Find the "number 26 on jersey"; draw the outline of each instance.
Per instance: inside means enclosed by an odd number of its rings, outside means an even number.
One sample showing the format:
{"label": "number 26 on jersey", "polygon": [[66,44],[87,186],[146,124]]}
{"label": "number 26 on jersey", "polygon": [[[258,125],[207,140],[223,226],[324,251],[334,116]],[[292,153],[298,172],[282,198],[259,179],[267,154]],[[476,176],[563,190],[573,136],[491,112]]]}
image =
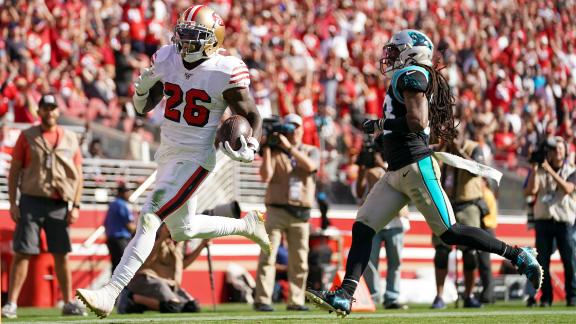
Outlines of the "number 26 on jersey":
{"label": "number 26 on jersey", "polygon": [[[179,123],[180,123],[182,118],[186,124],[190,126],[201,127],[205,126],[208,122],[209,118],[210,110],[204,106],[197,103],[199,102],[210,103],[212,98],[203,90],[192,88],[184,93],[179,85],[167,82],[164,85],[164,92],[167,97],[166,106],[164,116],[167,119]],[[182,111],[177,109],[184,101],[185,105]]]}

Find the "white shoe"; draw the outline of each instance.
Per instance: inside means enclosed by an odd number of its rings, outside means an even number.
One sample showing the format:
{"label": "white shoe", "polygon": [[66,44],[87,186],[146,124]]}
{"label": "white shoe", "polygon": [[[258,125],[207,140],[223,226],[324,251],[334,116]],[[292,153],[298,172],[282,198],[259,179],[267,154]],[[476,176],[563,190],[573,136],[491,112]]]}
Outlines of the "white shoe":
{"label": "white shoe", "polygon": [[16,304],[8,303],[2,307],[1,313],[1,317],[4,318],[13,319],[17,318],[17,308]]}
{"label": "white shoe", "polygon": [[264,224],[264,220],[263,213],[255,210],[249,212],[243,219],[246,224],[246,233],[244,236],[249,239],[256,243],[261,247],[262,251],[268,254],[271,252],[271,244],[267,233]]}
{"label": "white shoe", "polygon": [[76,295],[79,300],[89,309],[93,312],[100,318],[104,318],[108,316],[112,311],[114,307],[117,296],[116,296],[105,286],[97,290],[79,289],[76,290]]}

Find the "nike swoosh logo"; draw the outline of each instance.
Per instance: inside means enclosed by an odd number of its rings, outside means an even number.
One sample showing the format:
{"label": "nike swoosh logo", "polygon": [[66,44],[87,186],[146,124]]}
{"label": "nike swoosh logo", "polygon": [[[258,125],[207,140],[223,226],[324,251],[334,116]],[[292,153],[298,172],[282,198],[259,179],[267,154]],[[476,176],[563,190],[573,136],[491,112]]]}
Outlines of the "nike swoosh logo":
{"label": "nike swoosh logo", "polygon": [[406,172],[402,174],[402,177],[406,177],[409,172],[410,171],[406,171]]}
{"label": "nike swoosh logo", "polygon": [[415,73],[417,71],[411,70],[413,71],[409,71],[405,74],[408,75]]}

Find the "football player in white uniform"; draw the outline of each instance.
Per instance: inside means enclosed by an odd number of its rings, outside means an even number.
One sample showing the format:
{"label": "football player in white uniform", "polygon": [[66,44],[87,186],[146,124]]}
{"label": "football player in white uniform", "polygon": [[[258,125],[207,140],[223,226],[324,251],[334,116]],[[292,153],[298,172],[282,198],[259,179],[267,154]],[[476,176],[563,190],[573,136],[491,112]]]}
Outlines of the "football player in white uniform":
{"label": "football player in white uniform", "polygon": [[121,290],[126,286],[151,252],[154,244],[156,232],[164,221],[174,240],[179,241],[195,238],[212,238],[230,235],[242,235],[259,244],[265,254],[270,252],[270,243],[261,213],[253,211],[240,220],[214,216],[196,215],[195,191],[215,165],[214,140],[221,116],[227,107],[248,120],[253,130],[253,137],[241,138],[242,147],[234,152],[227,141],[220,149],[233,160],[250,163],[258,150],[262,122],[248,88],[250,81],[248,69],[239,58],[217,54],[224,38],[224,25],[222,19],[209,7],[198,5],[189,8],[182,13],[174,31],[173,44],[162,47],[154,54],[152,66],[144,71],[135,83],[136,93],[133,98],[135,109],[140,113],[145,113],[157,106],[163,95],[167,97],[163,123],[161,127],[161,144],[155,158],[159,164],[155,188],[143,206],[136,233],[127,248],[109,283],[98,290],[77,289],[77,296],[101,318],[109,315]]}

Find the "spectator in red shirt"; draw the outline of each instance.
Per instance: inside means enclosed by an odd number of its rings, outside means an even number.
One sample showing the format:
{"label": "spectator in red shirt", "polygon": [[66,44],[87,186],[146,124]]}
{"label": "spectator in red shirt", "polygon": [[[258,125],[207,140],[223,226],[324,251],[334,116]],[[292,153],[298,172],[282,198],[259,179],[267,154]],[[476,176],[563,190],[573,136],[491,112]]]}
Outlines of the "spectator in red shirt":
{"label": "spectator in red shirt", "polygon": [[129,24],[130,32],[131,43],[133,50],[139,53],[145,53],[146,49],[144,40],[145,41],[147,29],[146,22],[144,14],[144,9],[143,5],[140,1],[128,0],[123,9],[124,10],[123,21]]}
{"label": "spectator in red shirt", "polygon": [[512,167],[516,165],[516,152],[517,144],[515,138],[515,134],[511,131],[509,123],[505,120],[501,120],[499,124],[499,128],[494,134],[494,143],[496,150],[495,159],[506,162],[509,167]]}
{"label": "spectator in red shirt", "polygon": [[496,72],[496,78],[491,85],[487,91],[487,98],[491,101],[493,106],[497,108],[502,107],[506,113],[513,98],[513,86],[507,78],[507,73],[501,69]]}

